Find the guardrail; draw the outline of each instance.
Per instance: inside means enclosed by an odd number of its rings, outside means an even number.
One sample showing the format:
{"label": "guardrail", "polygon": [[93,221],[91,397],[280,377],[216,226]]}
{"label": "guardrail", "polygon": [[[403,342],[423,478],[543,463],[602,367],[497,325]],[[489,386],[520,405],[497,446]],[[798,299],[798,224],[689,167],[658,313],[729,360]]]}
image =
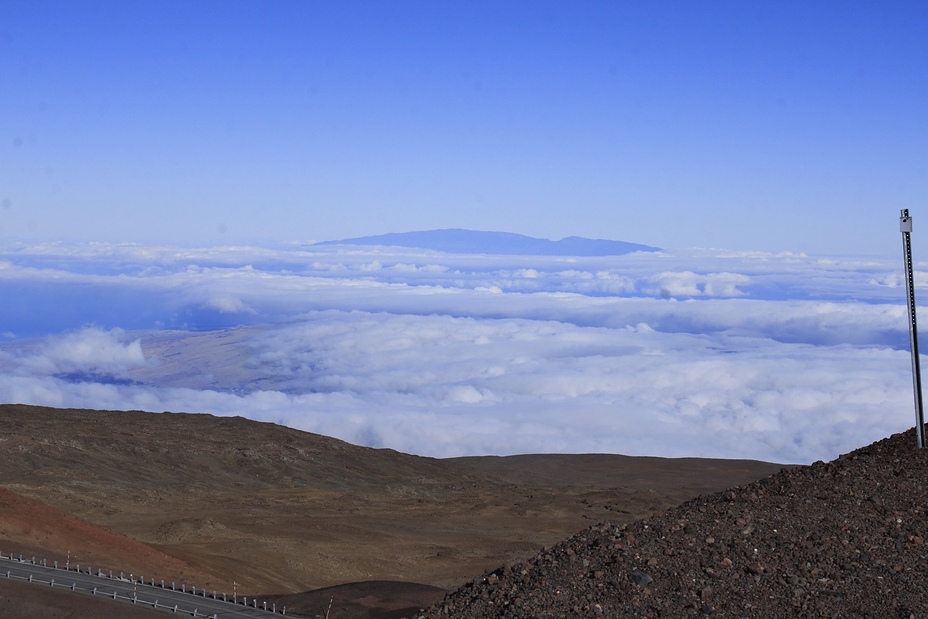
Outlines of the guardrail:
{"label": "guardrail", "polygon": [[[188,592],[186,582],[178,589],[175,582],[171,582],[169,587],[163,578],[158,584],[153,577],[148,584],[143,577],[130,573],[128,577],[121,571],[116,577],[111,569],[106,572],[98,568],[95,575],[90,565],[83,571],[78,563],[72,570],[69,560],[62,568],[56,560],[49,566],[47,560],[3,554],[0,550],[0,577],[16,579],[35,584],[62,588],[79,593],[148,606],[154,609],[197,617],[216,619],[247,617],[264,617],[270,614],[278,614],[276,603],[269,606],[266,600],[260,603],[256,597],[239,596],[234,593],[230,600],[225,592],[219,594],[215,589],[210,593],[204,588],[198,589],[193,585]],[[286,607],[282,607],[279,614],[286,614]]]}

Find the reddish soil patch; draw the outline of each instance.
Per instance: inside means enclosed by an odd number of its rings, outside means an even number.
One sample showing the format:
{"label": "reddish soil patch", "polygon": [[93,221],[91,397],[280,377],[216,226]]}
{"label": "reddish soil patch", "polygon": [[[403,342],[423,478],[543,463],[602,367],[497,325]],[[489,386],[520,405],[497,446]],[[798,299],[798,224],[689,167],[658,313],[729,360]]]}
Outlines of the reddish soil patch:
{"label": "reddish soil patch", "polygon": [[213,579],[202,572],[179,560],[129,537],[80,519],[36,500],[21,496],[0,487],[0,550],[5,554],[42,557],[50,563],[57,560],[62,567],[68,562],[73,567],[80,564],[106,570],[111,569],[179,580],[189,578],[193,582],[205,582]]}

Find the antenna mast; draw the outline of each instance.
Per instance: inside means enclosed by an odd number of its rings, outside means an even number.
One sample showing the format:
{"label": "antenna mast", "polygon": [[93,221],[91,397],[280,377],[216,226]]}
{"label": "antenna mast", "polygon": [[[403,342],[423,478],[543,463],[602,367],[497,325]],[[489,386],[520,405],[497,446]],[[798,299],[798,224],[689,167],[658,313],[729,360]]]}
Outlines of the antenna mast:
{"label": "antenna mast", "polygon": [[919,448],[925,448],[925,426],[922,399],[919,355],[916,319],[916,308],[914,294],[914,282],[910,235],[912,230],[912,219],[909,215],[908,209],[901,209],[900,228],[903,238],[904,255],[906,272],[906,285],[908,305],[909,328],[916,417],[916,435]]}

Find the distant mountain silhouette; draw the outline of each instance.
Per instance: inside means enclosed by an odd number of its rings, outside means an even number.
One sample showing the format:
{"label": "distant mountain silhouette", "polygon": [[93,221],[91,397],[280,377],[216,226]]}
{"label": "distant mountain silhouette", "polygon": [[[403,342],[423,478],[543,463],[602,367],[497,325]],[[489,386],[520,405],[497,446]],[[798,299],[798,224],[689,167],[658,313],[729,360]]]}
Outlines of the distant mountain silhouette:
{"label": "distant mountain silhouette", "polygon": [[476,231],[461,229],[444,229],[425,231],[387,234],[331,241],[318,242],[317,245],[369,245],[394,246],[434,250],[449,253],[476,254],[582,256],[599,256],[620,255],[640,251],[659,251],[661,248],[619,241],[591,239],[573,236],[556,241],[531,237],[513,233]]}

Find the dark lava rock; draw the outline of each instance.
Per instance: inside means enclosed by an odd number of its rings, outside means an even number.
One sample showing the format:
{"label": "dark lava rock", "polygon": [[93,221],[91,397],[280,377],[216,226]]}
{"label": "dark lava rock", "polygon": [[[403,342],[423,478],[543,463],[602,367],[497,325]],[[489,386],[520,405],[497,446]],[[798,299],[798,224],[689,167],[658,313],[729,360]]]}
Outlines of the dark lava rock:
{"label": "dark lava rock", "polygon": [[653,581],[653,577],[649,574],[645,572],[641,572],[635,571],[630,574],[629,579],[633,584],[639,587],[646,587]]}
{"label": "dark lava rock", "polygon": [[583,531],[526,562],[532,569],[509,566],[477,578],[419,616],[430,619],[629,617],[674,618],[706,616],[767,619],[872,617],[905,619],[928,616],[928,589],[922,580],[928,572],[928,530],[926,486],[928,482],[928,450],[917,450],[914,428],[829,462],[787,469],[752,484],[695,499],[657,517],[621,527],[603,523]]}

